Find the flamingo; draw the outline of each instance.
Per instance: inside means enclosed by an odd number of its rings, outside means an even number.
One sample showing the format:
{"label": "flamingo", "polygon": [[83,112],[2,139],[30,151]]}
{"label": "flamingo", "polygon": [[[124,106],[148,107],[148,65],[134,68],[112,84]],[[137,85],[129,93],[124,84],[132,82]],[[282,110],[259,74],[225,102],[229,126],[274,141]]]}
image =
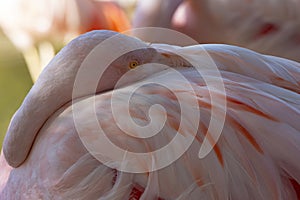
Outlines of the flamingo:
{"label": "flamingo", "polygon": [[12,42],[23,54],[30,73],[34,83],[42,70],[54,56],[56,52],[73,38],[83,33],[96,29],[107,29],[121,32],[130,28],[130,23],[128,18],[124,12],[116,2],[109,1],[81,0],[70,1],[66,0],[43,1],[37,0],[23,1],[25,0],[4,0],[0,2],[0,26],[5,34]]}
{"label": "flamingo", "polygon": [[[300,1],[296,0],[290,0],[284,1],[276,0],[272,1],[246,0],[178,0],[174,1],[170,0],[140,0],[138,3],[133,20],[133,28],[153,26],[158,27],[171,28],[186,34],[198,41],[200,43],[224,43],[248,48],[263,53],[288,58],[299,62],[300,22],[300,16],[298,10],[300,6]],[[149,37],[147,32],[137,36],[145,40]]]}
{"label": "flamingo", "polygon": [[[298,157],[300,150],[300,128],[299,124],[300,114],[300,64],[291,60],[260,54],[250,50],[234,46],[217,44],[196,45],[183,47],[163,44],[148,44],[136,38],[109,31],[93,31],[79,37],[64,47],[45,69],[29,93],[13,118],[7,133],[0,158],[1,171],[0,199],[191,199],[299,199],[300,165]],[[110,155],[115,149],[108,149],[98,155],[93,151],[100,147],[97,138],[102,132],[125,153],[121,160],[107,160],[105,155]],[[104,57],[98,52],[95,62],[83,74],[84,79],[79,79],[79,85],[76,85],[76,73],[80,72],[84,60],[95,47],[111,38],[119,45],[102,45]],[[153,157],[156,150],[171,142],[175,135],[193,138],[192,143],[185,150],[183,142],[171,147],[163,157]],[[210,120],[221,124],[219,116],[225,110],[226,114],[221,136],[216,140],[209,131]],[[160,104],[165,110],[166,121],[162,129],[155,136],[143,138],[139,136],[152,134],[161,120],[162,109],[150,109],[154,104]],[[150,163],[138,157],[132,160],[125,157],[131,152],[146,152],[150,157]],[[207,138],[213,149],[205,156],[199,159],[199,150]],[[99,68],[99,59],[110,57],[110,52],[129,52],[113,61],[104,60]],[[167,160],[180,150],[184,149],[181,155],[167,165],[156,170],[152,168]],[[142,127],[156,122],[142,132],[137,132],[134,126],[127,126],[129,117],[136,124]],[[100,81],[88,82],[95,79],[105,62],[109,64]],[[215,83],[220,74],[225,88],[225,93]],[[126,98],[131,95],[129,109],[130,117],[125,111],[128,105]],[[117,80],[129,72],[129,76],[119,83]],[[213,87],[209,88],[205,76],[210,78]],[[140,173],[135,173],[129,169],[145,170]],[[212,106],[216,109],[217,116],[212,114]],[[195,119],[201,112],[201,117],[194,125]],[[73,84],[78,92],[72,95]],[[214,62],[207,61],[206,52]],[[190,58],[194,62],[188,62],[181,57]],[[226,106],[222,105],[221,99],[226,100]],[[186,79],[178,79],[178,73]],[[116,116],[122,120],[116,124]],[[119,128],[123,121],[124,129]],[[217,71],[213,69],[213,65],[217,67]],[[103,131],[99,131],[99,123]],[[90,96],[96,92],[96,96]]]}

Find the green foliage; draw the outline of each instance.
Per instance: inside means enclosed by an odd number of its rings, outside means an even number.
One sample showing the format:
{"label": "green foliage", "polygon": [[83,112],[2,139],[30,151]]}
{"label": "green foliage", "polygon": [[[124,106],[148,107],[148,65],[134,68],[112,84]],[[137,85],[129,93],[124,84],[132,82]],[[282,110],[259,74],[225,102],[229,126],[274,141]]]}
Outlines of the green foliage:
{"label": "green foliage", "polygon": [[32,82],[28,71],[26,65],[22,56],[6,38],[0,33],[0,147],[1,149],[3,139],[5,134],[11,118],[13,114],[17,109],[20,105],[32,85]]}

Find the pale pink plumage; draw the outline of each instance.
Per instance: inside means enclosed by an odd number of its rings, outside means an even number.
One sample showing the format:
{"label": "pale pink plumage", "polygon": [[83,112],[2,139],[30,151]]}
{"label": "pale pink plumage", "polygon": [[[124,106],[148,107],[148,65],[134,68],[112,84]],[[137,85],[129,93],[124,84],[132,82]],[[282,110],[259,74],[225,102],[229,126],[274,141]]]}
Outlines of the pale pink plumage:
{"label": "pale pink plumage", "polygon": [[[64,105],[49,118],[39,132],[28,157],[20,167],[12,169],[5,161],[1,154],[2,177],[10,173],[8,181],[2,181],[1,199],[135,199],[282,199],[297,199],[295,187],[299,189],[300,177],[300,163],[298,158],[300,151],[300,98],[299,94],[300,76],[300,63],[276,57],[262,55],[246,49],[225,45],[199,45],[187,47],[178,47],[153,43],[152,48],[172,51],[189,57],[199,64],[202,74],[212,78],[217,77],[217,73],[207,61],[202,48],[206,50],[214,60],[222,75],[226,91],[226,96],[217,86],[213,93],[228,100],[225,125],[221,136],[211,152],[203,159],[198,159],[198,151],[206,133],[211,113],[211,102],[209,90],[203,78],[192,67],[176,68],[189,80],[194,90],[185,86],[186,82],[179,79],[171,69],[156,73],[152,76],[132,83],[124,87],[96,95],[95,106],[98,120],[104,130],[115,144],[130,151],[151,151],[168,143],[175,136],[180,120],[180,108],[174,94],[181,94],[184,98],[182,104],[187,111],[196,109],[190,100],[196,98],[200,109],[201,117],[197,134],[195,140],[189,149],[175,162],[165,168],[154,172],[138,174],[124,173],[107,167],[92,157],[82,144],[75,129],[71,104]],[[159,103],[166,109],[168,118],[163,130],[154,137],[146,139],[134,138],[125,134],[117,127],[111,112],[111,94],[117,95],[117,112],[120,117],[129,118],[124,113],[125,95],[132,92],[131,87],[146,81],[163,82],[172,86],[172,92],[154,84],[145,85],[132,96],[130,108],[131,117],[139,124],[147,124],[149,120],[148,112],[151,105]],[[90,97],[78,100],[76,104],[81,110],[77,115],[81,122],[81,129],[89,138],[92,130],[98,130],[93,125],[91,116],[94,100]],[[83,36],[70,45],[82,44],[86,46],[86,54],[103,32],[88,33],[92,38]],[[182,116],[186,124],[194,120],[193,112]],[[76,50],[67,47],[60,55],[72,55]],[[220,111],[225,108],[216,103],[216,109]],[[194,135],[187,130],[180,134]],[[22,139],[26,141],[26,135],[19,135]],[[151,64],[139,68],[150,68]],[[9,145],[16,145],[17,139]],[[57,70],[62,66],[54,66]],[[83,39],[87,43],[81,43]]]}
{"label": "pale pink plumage", "polygon": [[[180,0],[176,1],[170,0],[140,0],[133,21],[133,27],[139,27],[156,26],[175,29],[188,35],[200,43],[223,43],[245,47],[263,53],[288,58],[293,60],[300,61],[299,57],[300,51],[300,16],[298,11],[300,7],[300,0],[288,0],[284,1],[278,0],[267,0],[263,1],[257,0]],[[147,32],[139,35],[140,37],[147,38]]]}

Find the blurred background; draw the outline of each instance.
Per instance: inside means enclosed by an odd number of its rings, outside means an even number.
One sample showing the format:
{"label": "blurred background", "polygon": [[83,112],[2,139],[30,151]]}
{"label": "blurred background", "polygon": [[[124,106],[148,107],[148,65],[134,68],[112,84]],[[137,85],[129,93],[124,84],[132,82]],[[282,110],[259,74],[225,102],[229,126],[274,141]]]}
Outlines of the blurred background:
{"label": "blurred background", "polygon": [[33,83],[28,70],[26,64],[22,55],[10,41],[4,36],[3,32],[0,32],[0,138],[1,144],[11,117],[16,110],[20,105],[23,99],[31,87]]}

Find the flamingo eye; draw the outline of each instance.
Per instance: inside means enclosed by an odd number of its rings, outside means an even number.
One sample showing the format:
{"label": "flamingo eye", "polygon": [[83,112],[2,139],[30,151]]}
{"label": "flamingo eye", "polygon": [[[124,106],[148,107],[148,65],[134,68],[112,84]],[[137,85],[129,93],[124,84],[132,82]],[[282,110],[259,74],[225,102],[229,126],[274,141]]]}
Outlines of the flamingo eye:
{"label": "flamingo eye", "polygon": [[133,62],[132,60],[129,64],[129,68],[132,69],[136,68],[139,64],[139,62],[135,60]]}

